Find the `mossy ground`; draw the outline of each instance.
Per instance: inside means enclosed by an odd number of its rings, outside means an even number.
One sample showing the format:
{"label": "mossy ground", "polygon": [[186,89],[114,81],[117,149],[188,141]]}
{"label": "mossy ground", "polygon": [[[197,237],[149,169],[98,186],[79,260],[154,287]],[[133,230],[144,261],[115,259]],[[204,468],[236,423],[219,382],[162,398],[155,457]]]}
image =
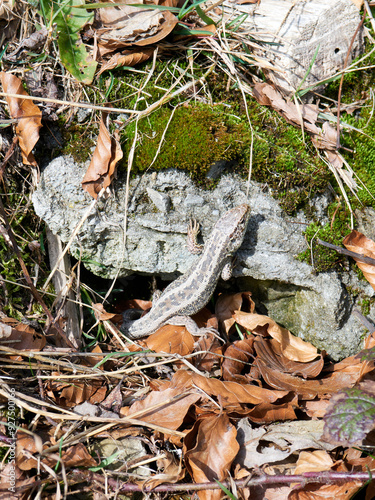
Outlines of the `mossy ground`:
{"label": "mossy ground", "polygon": [[[0,193],[12,231],[26,267],[38,287],[43,282],[48,274],[47,263],[44,254],[44,246],[45,236],[41,229],[40,222],[31,208],[31,202],[26,191],[28,183],[19,173],[15,172],[6,178],[6,192],[0,186]],[[11,246],[7,244],[5,238],[0,238],[0,275],[3,279],[0,295],[0,309],[6,314],[21,321],[24,313],[27,309],[29,317],[43,315],[42,307],[34,300],[31,311],[29,308],[31,296],[24,289],[25,281],[20,281],[20,276],[23,276],[20,264]],[[45,298],[47,304],[52,304],[47,294]]]}

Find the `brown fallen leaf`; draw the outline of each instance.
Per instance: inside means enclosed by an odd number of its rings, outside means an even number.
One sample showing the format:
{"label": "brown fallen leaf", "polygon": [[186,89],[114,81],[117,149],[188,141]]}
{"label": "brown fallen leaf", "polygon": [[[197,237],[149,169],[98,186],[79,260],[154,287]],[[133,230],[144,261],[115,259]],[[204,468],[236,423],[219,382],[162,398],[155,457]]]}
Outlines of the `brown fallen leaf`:
{"label": "brown fallen leaf", "polygon": [[86,401],[95,404],[102,402],[105,398],[107,389],[101,380],[92,380],[85,382],[79,382],[75,381],[70,383],[66,382],[59,382],[59,373],[57,372],[51,374],[56,376],[56,380],[49,380],[46,385],[46,390],[49,396],[56,401],[59,406],[70,408]]}
{"label": "brown fallen leaf", "polygon": [[263,360],[268,366],[276,370],[294,375],[302,376],[304,378],[315,378],[321,373],[324,363],[323,357],[321,355],[313,361],[302,363],[297,361],[293,361],[284,356],[282,350],[281,345],[274,339],[268,340],[261,337],[257,337],[254,344],[255,350],[259,359]]}
{"label": "brown fallen leaf", "polygon": [[257,365],[265,382],[270,386],[278,390],[294,391],[302,400],[307,399],[313,399],[317,396],[322,396],[335,393],[341,389],[347,387],[354,385],[358,377],[358,373],[335,372],[324,378],[317,380],[308,380],[285,373],[280,372],[279,370],[268,366],[266,362],[259,358],[257,358],[254,363]]}
{"label": "brown fallen leaf", "polygon": [[278,421],[293,420],[297,419],[294,409],[298,407],[298,397],[292,394],[288,395],[281,401],[289,400],[285,402],[277,402],[276,404],[270,403],[261,403],[248,412],[246,415],[252,422],[259,424],[269,424]]}
{"label": "brown fallen leaf", "polygon": [[293,473],[296,474],[302,474],[306,472],[316,472],[330,470],[334,466],[334,462],[328,453],[324,450],[318,450],[311,452],[301,451],[298,458],[296,467]]}
{"label": "brown fallen leaf", "polygon": [[[31,350],[39,351],[43,349],[46,344],[46,340],[44,335],[36,331],[31,327],[16,320],[12,318],[2,317],[0,324],[0,345],[3,344],[2,339],[6,339],[6,346],[18,350]],[[18,360],[22,359],[22,356],[14,355],[8,357],[12,359]]]}
{"label": "brown fallen leaf", "polygon": [[326,410],[329,404],[330,399],[320,399],[317,401],[306,401],[303,405],[304,408],[306,413],[310,418],[317,419],[323,418],[326,412]]}
{"label": "brown fallen leaf", "polygon": [[[228,416],[224,414],[210,416],[197,420],[193,428],[187,435],[184,440],[184,453],[186,465],[195,483],[198,483],[217,480],[222,481],[228,477],[232,463],[239,450],[239,445],[236,439],[237,433],[236,428],[230,422]],[[223,495],[222,490],[202,490],[198,492],[199,500],[219,500]]]}
{"label": "brown fallen leaf", "polygon": [[[6,96],[11,118],[16,119],[17,123],[15,128],[17,136],[19,140],[23,163],[27,165],[37,166],[32,150],[39,139],[39,131],[42,126],[41,120],[42,116],[41,110],[31,100]],[[4,72],[0,72],[0,77],[3,89],[5,93],[23,95],[28,96],[27,92],[23,89],[22,82],[19,78],[12,74]]]}
{"label": "brown fallen leaf", "polygon": [[123,66],[132,67],[143,62],[147,60],[153,55],[154,49],[150,48],[141,48],[135,51],[133,50],[125,50],[120,53],[116,53],[107,61],[102,65],[100,70],[97,75],[98,76],[102,74],[105,71]]}
{"label": "brown fallen leaf", "polygon": [[[192,391],[183,391],[173,388],[168,388],[161,391],[153,391],[146,396],[143,400],[134,402],[127,413],[127,416],[132,416],[146,422],[150,422],[175,431],[182,423],[191,406],[199,400],[202,396]],[[184,393],[184,397],[180,398],[182,393]]]}
{"label": "brown fallen leaf", "polygon": [[233,316],[237,323],[252,332],[264,335],[268,334],[280,343],[282,353],[288,360],[303,362],[309,362],[316,358],[318,355],[317,349],[312,344],[292,335],[288,330],[280,326],[273,320],[266,316],[258,314],[247,313],[240,311],[236,311]]}
{"label": "brown fallen leaf", "polygon": [[118,414],[119,414],[121,407],[123,398],[122,397],[121,386],[122,388],[122,382],[119,382],[115,387],[106,397],[101,403],[100,406],[103,410],[103,407],[105,410],[114,412]]}
{"label": "brown fallen leaf", "polygon": [[235,381],[239,383],[249,383],[249,379],[240,374],[246,365],[250,363],[254,357],[254,351],[253,347],[254,341],[254,337],[249,337],[242,340],[236,341],[227,348],[224,354],[225,358],[222,364],[222,376],[225,381]]}
{"label": "brown fallen leaf", "polygon": [[[128,4],[135,3],[131,0],[127,0],[120,6],[97,9],[96,18],[99,27],[96,32],[97,33],[99,50],[101,57],[105,54],[130,45],[143,46],[153,44],[166,37],[173,29],[178,21],[177,17],[169,11],[162,11],[155,9],[148,9],[146,4],[144,8],[134,7]],[[177,6],[177,0],[167,0],[163,2],[151,2],[151,3],[168,6]]]}
{"label": "brown fallen leaf", "polygon": [[337,132],[336,128],[332,127],[328,121],[324,122],[321,128],[317,125],[319,110],[318,105],[308,104],[300,104],[297,106],[294,102],[285,99],[283,95],[272,86],[266,83],[257,83],[252,91],[255,98],[260,104],[270,106],[280,113],[289,123],[296,125],[304,129],[310,134],[312,141],[318,149],[322,149],[327,157],[329,167],[339,182],[343,181],[350,189],[354,194],[358,189],[358,185],[354,178],[354,173],[350,166],[339,152],[336,151],[337,137]]}
{"label": "brown fallen leaf", "polygon": [[19,492],[23,492],[21,493],[26,496],[28,490],[33,489],[33,484],[37,479],[36,474],[34,474],[30,477],[23,471],[13,463],[9,461],[2,469],[0,477],[0,500],[21,500],[26,497],[20,495]]}
{"label": "brown fallen leaf", "polygon": [[181,391],[191,389],[195,386],[210,395],[220,398],[220,402],[224,408],[228,404],[244,403],[257,404],[264,402],[273,402],[280,398],[284,397],[288,391],[274,391],[250,384],[245,385],[234,382],[224,382],[213,378],[209,379],[196,373],[192,373],[185,370],[179,370],[174,375],[171,382],[171,386]]}
{"label": "brown fallen leaf", "polygon": [[110,185],[115,172],[115,168],[117,163],[123,156],[122,150],[118,140],[111,136],[108,129],[107,114],[103,113],[100,126],[97,144],[90,164],[82,182],[82,186],[93,198],[97,199],[98,194],[101,190],[106,188]]}
{"label": "brown fallen leaf", "polygon": [[253,94],[256,100],[261,104],[270,106],[284,116],[284,117],[289,123],[300,126],[303,124],[304,128],[311,133],[318,136],[322,134],[321,129],[316,124],[318,118],[319,110],[318,105],[308,104],[301,105],[297,107],[295,103],[284,98],[284,96],[271,85],[266,83],[257,83],[253,89]]}
{"label": "brown fallen leaf", "polygon": [[[194,365],[199,371],[204,372],[210,373],[217,368],[219,368],[219,363],[221,359],[223,352],[223,348],[222,344],[217,337],[212,334],[207,334],[200,337],[195,344],[195,351],[197,352],[202,351],[194,357]],[[208,327],[212,326],[217,329],[217,323],[216,318],[212,318],[208,320],[207,325]],[[212,324],[214,320],[215,324]]]}
{"label": "brown fallen leaf", "polygon": [[[83,443],[79,443],[66,449],[62,451],[61,458],[61,462],[63,463],[65,468],[78,467],[93,467],[98,465],[97,461],[90,455],[86,447]],[[48,457],[42,461],[51,467],[55,466],[59,457],[55,456],[53,459]]]}
{"label": "brown fallen leaf", "polygon": [[322,437],[324,425],[322,421],[307,421],[297,420],[286,422],[281,422],[273,423],[267,426],[254,426],[246,419],[241,419],[237,425],[239,440],[241,445],[241,449],[236,461],[241,465],[250,469],[260,467],[265,464],[269,464],[285,462],[286,458],[302,450],[314,449],[333,450],[336,446],[325,442]]}
{"label": "brown fallen leaf", "polygon": [[242,293],[233,294],[229,295],[221,294],[218,299],[215,305],[215,314],[220,324],[222,329],[228,334],[231,328],[235,323],[235,319],[233,317],[234,312],[239,310],[253,313],[255,310],[255,303],[252,301],[250,292],[240,292]]}
{"label": "brown fallen leaf", "polygon": [[145,342],[148,348],[156,352],[161,352],[177,354],[184,356],[193,352],[194,348],[194,339],[184,326],[165,325],[156,332],[148,337]]}
{"label": "brown fallen leaf", "polygon": [[[363,234],[355,230],[354,230],[344,238],[343,243],[345,247],[349,250],[375,259],[375,242],[367,237]],[[369,264],[364,263],[357,259],[355,259],[357,265],[363,272],[365,277],[371,285],[374,290],[375,288],[375,265]]]}

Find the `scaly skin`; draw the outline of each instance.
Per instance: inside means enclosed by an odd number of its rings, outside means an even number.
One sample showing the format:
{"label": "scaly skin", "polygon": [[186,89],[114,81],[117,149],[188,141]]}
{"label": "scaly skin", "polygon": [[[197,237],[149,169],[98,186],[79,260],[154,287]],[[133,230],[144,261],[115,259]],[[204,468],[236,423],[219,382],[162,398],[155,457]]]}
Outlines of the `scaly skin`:
{"label": "scaly skin", "polygon": [[[132,338],[140,338],[155,332],[162,326],[170,322],[173,324],[173,318],[195,314],[207,304],[214,291],[222,272],[242,243],[250,214],[250,207],[245,203],[228,211],[217,221],[200,257],[186,273],[168,285],[159,298],[154,302],[151,311],[143,317],[133,322],[125,321],[120,329]],[[225,280],[230,278],[227,272],[222,276]]]}

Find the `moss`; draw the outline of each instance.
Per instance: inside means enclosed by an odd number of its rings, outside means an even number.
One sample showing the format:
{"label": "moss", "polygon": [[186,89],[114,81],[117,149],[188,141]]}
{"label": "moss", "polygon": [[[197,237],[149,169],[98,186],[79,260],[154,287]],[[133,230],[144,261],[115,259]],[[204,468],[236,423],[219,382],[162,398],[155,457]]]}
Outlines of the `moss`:
{"label": "moss", "polygon": [[95,123],[88,128],[87,126],[76,123],[70,125],[67,129],[64,118],[60,118],[60,125],[64,142],[64,146],[59,152],[64,155],[71,155],[77,163],[84,163],[92,157],[93,149],[96,144],[96,140],[98,132],[98,127]]}
{"label": "moss", "polygon": [[361,311],[361,313],[365,316],[366,316],[370,314],[370,309],[371,305],[374,301],[374,300],[368,297],[365,298],[364,297],[360,303]]}
{"label": "moss", "polygon": [[358,192],[359,200],[365,205],[375,207],[375,121],[372,116],[372,107],[368,104],[360,109],[360,114],[356,116],[345,113],[341,119],[358,130],[345,130],[342,135],[342,145],[346,147],[349,151],[344,152],[344,156],[355,172],[363,184],[359,184],[361,188]]}
{"label": "moss", "polygon": [[[212,164],[219,160],[237,160],[241,162],[244,156],[243,147],[249,140],[249,131],[243,123],[231,123],[221,108],[212,108],[206,105],[179,107],[175,112],[172,120],[167,129],[168,121],[172,113],[171,109],[165,108],[160,109],[138,123],[138,141],[133,166],[133,174],[140,173],[148,169],[151,164],[154,170],[158,170],[172,167],[187,170],[195,180],[203,180]],[[131,124],[126,128],[123,136],[124,146],[124,157],[128,156],[134,137],[135,125]],[[159,155],[157,152],[166,129],[165,137]]]}
{"label": "moss", "polygon": [[316,272],[326,271],[334,267],[338,269],[346,267],[346,257],[339,254],[334,250],[329,249],[317,243],[318,239],[338,246],[342,246],[342,240],[350,231],[350,214],[348,209],[337,202],[332,202],[328,208],[328,215],[331,222],[323,226],[316,222],[312,222],[307,228],[305,232],[306,239],[310,248],[299,255],[298,259],[314,266]]}

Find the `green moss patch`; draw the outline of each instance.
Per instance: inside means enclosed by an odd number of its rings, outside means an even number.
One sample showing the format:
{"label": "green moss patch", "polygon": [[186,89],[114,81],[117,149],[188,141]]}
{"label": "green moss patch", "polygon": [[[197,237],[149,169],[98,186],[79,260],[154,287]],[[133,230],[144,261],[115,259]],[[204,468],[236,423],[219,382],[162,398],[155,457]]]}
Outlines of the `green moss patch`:
{"label": "green moss patch", "polygon": [[310,247],[298,256],[298,259],[306,262],[313,266],[316,272],[326,271],[334,267],[343,269],[346,265],[347,258],[333,250],[327,248],[317,243],[318,239],[338,246],[342,246],[342,240],[350,231],[350,213],[346,206],[333,202],[328,208],[328,215],[331,222],[323,226],[321,224],[314,222],[309,225],[305,232],[306,239]]}

